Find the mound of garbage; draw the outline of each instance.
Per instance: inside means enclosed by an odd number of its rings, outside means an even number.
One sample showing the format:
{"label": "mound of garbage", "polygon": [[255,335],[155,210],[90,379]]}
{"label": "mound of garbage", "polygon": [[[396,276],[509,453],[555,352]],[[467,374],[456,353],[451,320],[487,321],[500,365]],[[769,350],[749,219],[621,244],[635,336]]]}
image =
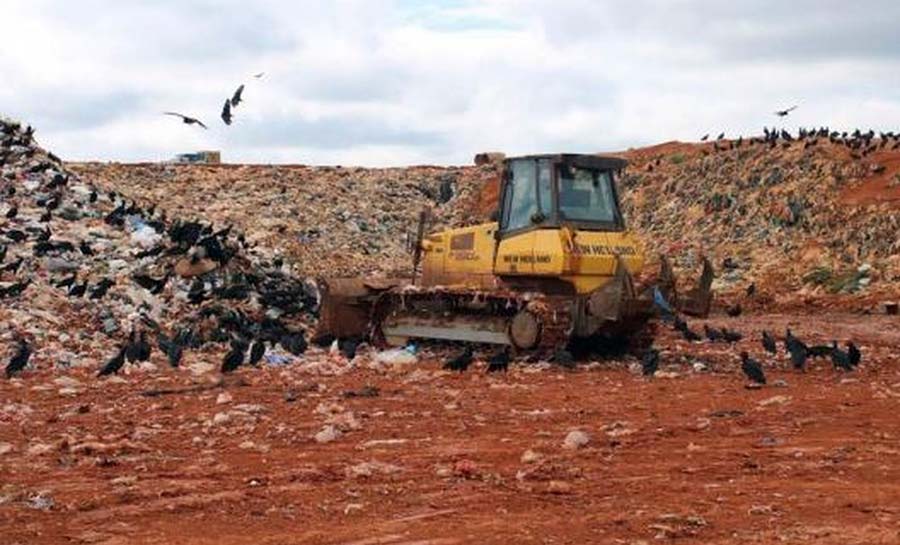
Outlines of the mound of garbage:
{"label": "mound of garbage", "polygon": [[68,165],[73,171],[103,187],[143,203],[152,203],[171,214],[200,215],[219,225],[233,225],[245,233],[248,241],[269,249],[272,255],[281,256],[301,274],[309,276],[407,275],[410,268],[409,238],[415,233],[420,211],[425,208],[432,210],[430,231],[483,220],[472,205],[481,187],[497,173],[492,166],[456,168],[426,166],[380,169],[333,167],[248,165],[122,164],[84,163]]}
{"label": "mound of garbage", "polygon": [[318,298],[314,282],[292,274],[280,258],[260,249],[233,225],[209,221],[194,214],[145,205],[115,191],[106,191],[87,178],[69,171],[58,158],[36,144],[31,127],[0,119],[0,273],[0,344],[29,348],[32,365],[64,367],[86,365],[95,366],[116,354],[138,363],[148,360],[147,352],[156,345],[176,367],[185,351],[229,346],[244,355],[251,344],[286,354],[300,354],[306,349],[306,331],[313,320]]}
{"label": "mound of garbage", "polygon": [[683,267],[696,268],[700,253],[713,257],[720,274],[714,288],[721,291],[742,290],[754,283],[778,297],[863,293],[874,290],[884,294],[895,293],[900,283],[900,192],[881,180],[900,179],[900,137],[889,135],[838,136],[812,132],[796,137],[755,138],[695,145],[674,143],[624,153],[631,163],[621,181],[621,193],[627,219],[653,252],[675,256]]}

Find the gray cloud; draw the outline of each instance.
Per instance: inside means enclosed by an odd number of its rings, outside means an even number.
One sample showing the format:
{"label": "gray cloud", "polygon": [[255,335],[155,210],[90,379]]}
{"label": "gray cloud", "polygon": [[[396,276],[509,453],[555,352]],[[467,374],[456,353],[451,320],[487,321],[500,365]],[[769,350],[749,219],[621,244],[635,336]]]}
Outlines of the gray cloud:
{"label": "gray cloud", "polygon": [[242,124],[229,140],[240,146],[257,147],[290,147],[319,149],[350,148],[363,145],[385,146],[433,147],[446,143],[445,137],[438,132],[421,129],[391,126],[382,119],[374,117],[343,115],[325,117],[314,120],[308,120],[296,118],[282,118],[270,120],[252,120]]}
{"label": "gray cloud", "polygon": [[[193,149],[221,148],[225,157],[266,161],[297,156],[373,164],[467,162],[476,151],[499,148],[510,153],[608,150],[672,139],[692,139],[706,132],[751,133],[767,124],[861,126],[893,131],[900,116],[900,54],[893,26],[900,17],[900,3],[876,0],[860,5],[834,1],[730,2],[700,0],[611,2],[530,0],[384,0],[223,2],[207,0],[112,3],[99,0],[8,0],[3,12],[10,21],[0,56],[0,72],[9,77],[0,88],[2,111],[36,124],[44,143],[65,157],[130,159],[158,158]],[[233,126],[227,128],[217,120],[223,99],[242,81],[249,85]],[[159,115],[170,108],[200,117],[212,125],[209,131],[194,131]],[[798,102],[802,106],[787,119],[775,120],[771,111]],[[248,77],[259,70],[268,73],[260,82]]]}

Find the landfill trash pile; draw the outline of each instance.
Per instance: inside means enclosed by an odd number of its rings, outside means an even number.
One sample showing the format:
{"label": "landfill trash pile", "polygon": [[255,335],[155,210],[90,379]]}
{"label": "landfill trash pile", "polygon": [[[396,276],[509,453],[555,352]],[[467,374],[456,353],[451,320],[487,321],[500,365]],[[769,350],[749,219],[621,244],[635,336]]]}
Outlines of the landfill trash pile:
{"label": "landfill trash pile", "polygon": [[727,141],[699,145],[672,143],[625,153],[630,163],[620,187],[626,216],[653,252],[681,258],[680,265],[695,269],[700,252],[713,257],[720,276],[714,286],[719,292],[745,288],[755,282],[772,293],[810,295],[862,292],[870,286],[884,292],[896,291],[900,280],[900,193],[878,182],[900,171],[900,151],[891,149],[896,138],[873,139],[874,152],[862,157],[842,142],[821,138],[770,143],[761,139],[750,141]]}
{"label": "landfill trash pile", "polygon": [[102,186],[144,203],[152,203],[171,214],[202,217],[221,225],[233,225],[246,234],[248,242],[264,247],[306,276],[407,275],[411,266],[409,239],[415,233],[420,210],[430,208],[434,222],[428,230],[480,221],[471,204],[486,180],[496,176],[496,169],[490,166],[470,168],[445,168],[428,166],[377,169],[309,166],[126,164],[83,163],[70,165],[72,170]]}
{"label": "landfill trash pile", "polygon": [[158,347],[165,356],[156,358],[177,367],[183,353],[195,350],[219,351],[230,344],[247,350],[250,343],[292,356],[305,351],[305,333],[317,307],[315,283],[290,274],[282,263],[257,250],[235,226],[183,215],[181,210],[167,211],[142,205],[118,193],[106,191],[65,168],[60,159],[36,145],[32,129],[11,121],[0,120],[0,302],[0,339],[5,347],[24,342],[32,353],[31,366],[43,367],[95,366],[109,360],[110,372],[117,372],[123,357],[140,365],[150,360],[146,353]]}

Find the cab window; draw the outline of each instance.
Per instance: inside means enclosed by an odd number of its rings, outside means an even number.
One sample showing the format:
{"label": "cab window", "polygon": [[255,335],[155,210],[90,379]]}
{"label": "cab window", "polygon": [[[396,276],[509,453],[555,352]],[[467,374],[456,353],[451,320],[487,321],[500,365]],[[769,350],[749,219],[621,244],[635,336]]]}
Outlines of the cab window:
{"label": "cab window", "polygon": [[561,166],[559,172],[559,209],[561,219],[584,222],[617,223],[616,208],[616,202],[612,187],[610,172],[566,166]]}
{"label": "cab window", "polygon": [[511,162],[505,197],[506,203],[504,230],[513,230],[525,228],[532,225],[532,219],[538,212],[537,200],[535,162],[527,160],[522,160]]}

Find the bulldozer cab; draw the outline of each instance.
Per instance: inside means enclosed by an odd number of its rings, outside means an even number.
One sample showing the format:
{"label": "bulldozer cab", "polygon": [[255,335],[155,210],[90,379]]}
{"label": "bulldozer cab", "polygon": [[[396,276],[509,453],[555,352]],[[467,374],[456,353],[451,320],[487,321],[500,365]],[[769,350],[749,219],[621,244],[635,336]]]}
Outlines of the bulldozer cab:
{"label": "bulldozer cab", "polygon": [[615,175],[626,165],[626,161],[616,158],[585,155],[559,154],[555,155],[535,155],[508,159],[505,163],[498,214],[498,239],[535,229],[557,228],[564,226],[590,231],[623,231],[625,227],[615,186]]}

